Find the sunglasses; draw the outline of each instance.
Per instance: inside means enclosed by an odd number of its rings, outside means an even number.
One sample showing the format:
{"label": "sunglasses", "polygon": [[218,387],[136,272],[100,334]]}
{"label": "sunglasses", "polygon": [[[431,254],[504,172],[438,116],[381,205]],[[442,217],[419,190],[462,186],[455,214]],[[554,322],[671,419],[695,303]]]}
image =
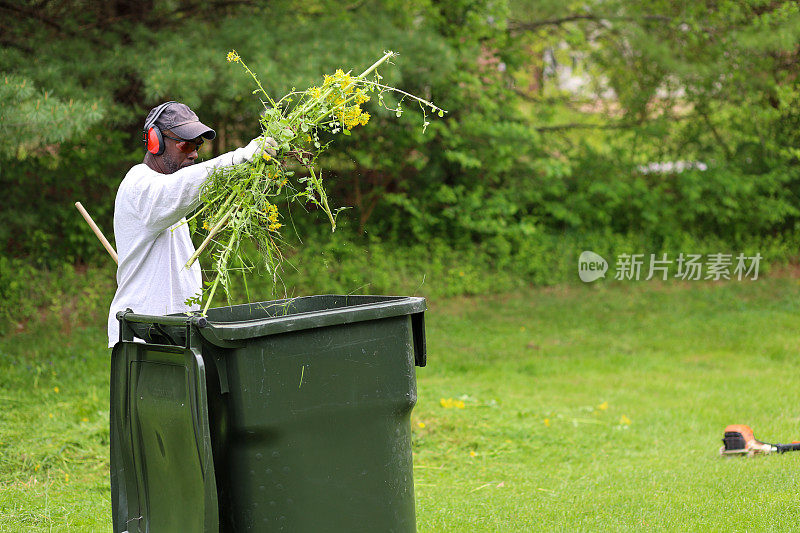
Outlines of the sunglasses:
{"label": "sunglasses", "polygon": [[176,142],[176,147],[182,152],[187,154],[200,149],[204,142],[204,140],[201,136],[198,143],[197,141],[191,141],[169,136],[162,133],[162,137],[177,141]]}

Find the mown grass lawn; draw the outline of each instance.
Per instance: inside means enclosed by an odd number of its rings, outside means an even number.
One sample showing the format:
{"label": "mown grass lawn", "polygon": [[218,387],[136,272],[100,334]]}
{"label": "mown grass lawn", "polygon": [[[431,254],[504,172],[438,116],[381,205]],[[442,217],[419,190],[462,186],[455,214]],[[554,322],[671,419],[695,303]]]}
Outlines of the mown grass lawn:
{"label": "mown grass lawn", "polygon": [[[707,531],[793,530],[800,515],[798,454],[723,460],[717,454],[724,427],[731,423],[749,423],[763,440],[788,441],[800,437],[800,403],[794,395],[800,383],[800,284],[793,278],[716,284],[609,283],[530,290],[509,295],[430,301],[427,317],[429,366],[418,370],[419,401],[413,415],[417,520],[420,531],[642,530]],[[108,356],[103,325],[64,332],[43,326],[0,340],[0,531],[110,531],[110,497],[108,475]]]}

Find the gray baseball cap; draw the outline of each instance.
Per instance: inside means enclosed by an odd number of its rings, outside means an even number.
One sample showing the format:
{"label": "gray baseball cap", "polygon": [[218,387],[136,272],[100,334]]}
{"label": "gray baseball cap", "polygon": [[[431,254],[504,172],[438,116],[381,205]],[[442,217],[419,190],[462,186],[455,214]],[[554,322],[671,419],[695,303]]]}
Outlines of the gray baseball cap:
{"label": "gray baseball cap", "polygon": [[[165,106],[154,123],[162,130],[170,130],[177,136],[183,139],[189,140],[197,138],[201,136],[210,140],[216,137],[215,131],[199,121],[198,117],[189,107],[182,103],[174,102]],[[151,110],[145,122],[145,125],[151,124],[151,120],[161,105]]]}

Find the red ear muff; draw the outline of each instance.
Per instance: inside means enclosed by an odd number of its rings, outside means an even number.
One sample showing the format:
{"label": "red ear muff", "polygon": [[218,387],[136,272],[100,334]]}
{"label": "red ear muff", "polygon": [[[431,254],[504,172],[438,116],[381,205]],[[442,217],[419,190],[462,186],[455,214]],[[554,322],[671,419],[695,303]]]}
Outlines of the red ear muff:
{"label": "red ear muff", "polygon": [[163,154],[165,147],[162,134],[160,130],[157,126],[153,126],[148,130],[146,139],[147,149],[150,153],[157,156]]}
{"label": "red ear muff", "polygon": [[161,114],[169,105],[177,102],[173,101],[169,101],[161,104],[155,108],[151,112],[149,117],[146,121],[143,130],[143,140],[146,146],[147,151],[156,156],[160,155],[164,153],[165,147],[162,134],[159,127],[155,124]]}

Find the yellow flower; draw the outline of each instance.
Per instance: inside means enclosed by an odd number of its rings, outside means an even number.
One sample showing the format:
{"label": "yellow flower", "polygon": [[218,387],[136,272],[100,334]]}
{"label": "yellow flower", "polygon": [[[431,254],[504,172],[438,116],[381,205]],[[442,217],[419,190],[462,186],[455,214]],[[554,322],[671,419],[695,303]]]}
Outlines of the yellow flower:
{"label": "yellow flower", "polygon": [[609,406],[607,401],[604,401],[604,402],[599,405],[598,405],[597,409],[601,410],[605,410],[608,409]]}
{"label": "yellow flower", "polygon": [[364,93],[362,89],[361,90],[360,88],[356,90],[355,96],[355,100],[356,104],[361,104],[366,102],[370,100],[370,97]]}
{"label": "yellow flower", "polygon": [[271,224],[270,224],[268,229],[271,231],[275,231],[282,227],[282,224],[280,223],[275,222]]}
{"label": "yellow flower", "polygon": [[474,450],[470,450],[470,456],[472,457],[476,457],[478,455]]}
{"label": "yellow flower", "polygon": [[209,230],[210,228],[207,221],[204,221],[203,224],[203,229]]}
{"label": "yellow flower", "polygon": [[84,417],[80,420],[83,422],[88,422],[88,418],[86,417]]}
{"label": "yellow flower", "polygon": [[359,122],[361,125],[365,125],[369,122],[370,118],[370,114],[368,113],[362,113],[359,118]]}
{"label": "yellow flower", "polygon": [[625,415],[623,414],[620,419],[619,423],[622,425],[629,425],[631,424],[631,420]]}
{"label": "yellow flower", "polygon": [[262,156],[265,161],[269,161],[273,158],[266,152],[264,152]]}
{"label": "yellow flower", "polygon": [[360,118],[363,114],[359,105],[349,107],[345,108],[342,114],[342,121],[345,127],[349,129],[359,124]]}
{"label": "yellow flower", "polygon": [[544,423],[546,427],[550,427],[550,422],[549,418],[545,418],[544,421]]}
{"label": "yellow flower", "polygon": [[240,57],[236,51],[232,49],[227,55],[227,61],[230,62],[238,62],[240,61]]}
{"label": "yellow flower", "polygon": [[419,423],[417,424],[419,428],[424,428],[426,427],[425,423],[421,422],[417,422]]}
{"label": "yellow flower", "polygon": [[350,94],[354,91],[355,87],[352,77],[348,74],[342,78],[342,86],[346,94]]}
{"label": "yellow flower", "polygon": [[59,393],[60,391],[59,387],[55,386],[53,390],[55,393]]}
{"label": "yellow flower", "polygon": [[320,98],[321,96],[321,90],[320,88],[315,86],[316,87],[311,87],[308,91],[310,95],[314,98]]}
{"label": "yellow flower", "polygon": [[465,405],[464,401],[459,400],[455,400],[452,398],[445,399],[441,397],[440,401],[440,405],[444,408],[453,408],[464,409]]}

